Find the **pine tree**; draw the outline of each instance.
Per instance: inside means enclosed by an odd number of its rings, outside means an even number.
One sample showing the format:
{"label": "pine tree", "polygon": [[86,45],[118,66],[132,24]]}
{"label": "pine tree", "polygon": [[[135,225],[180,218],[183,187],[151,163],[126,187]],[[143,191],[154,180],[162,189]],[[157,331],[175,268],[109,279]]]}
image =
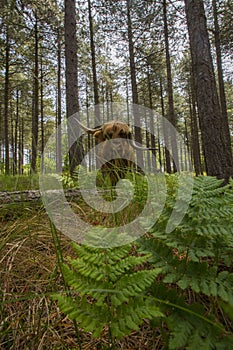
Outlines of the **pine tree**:
{"label": "pine tree", "polygon": [[194,1],[192,0],[185,0],[185,6],[190,42],[191,54],[195,81],[195,85],[202,138],[207,174],[211,176],[215,176],[228,180],[233,174],[233,164],[232,153],[229,135],[229,126],[221,112],[214,72],[209,39],[208,35],[206,19],[203,0]]}

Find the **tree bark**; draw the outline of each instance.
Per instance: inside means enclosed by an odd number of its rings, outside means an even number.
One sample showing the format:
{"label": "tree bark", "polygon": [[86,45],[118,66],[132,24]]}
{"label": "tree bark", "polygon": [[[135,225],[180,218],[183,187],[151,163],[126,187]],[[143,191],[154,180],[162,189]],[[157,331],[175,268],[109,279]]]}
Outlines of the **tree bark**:
{"label": "tree bark", "polygon": [[185,0],[185,8],[187,20],[194,76],[197,101],[204,154],[205,158],[207,174],[213,176],[227,180],[233,175],[233,165],[231,148],[226,141],[226,136],[229,132],[229,127],[224,121],[220,108],[214,71],[208,34],[203,0]]}
{"label": "tree bark", "polygon": [[8,26],[7,25],[6,32],[6,37],[5,58],[5,78],[4,99],[4,127],[5,147],[5,175],[9,175],[10,171],[10,167],[9,146],[9,70],[10,50],[10,44],[9,39]]}
{"label": "tree bark", "polygon": [[95,116],[95,126],[97,126],[101,124],[100,118],[99,101],[99,91],[97,75],[96,64],[95,41],[94,43],[94,31],[92,13],[91,5],[91,1],[89,0],[88,1],[88,7],[89,21],[90,41],[91,54],[92,64],[93,83],[94,93]]}
{"label": "tree bark", "polygon": [[[76,27],[76,17],[75,0],[65,0],[65,51],[66,73],[66,102],[67,118],[68,118],[79,111],[78,92],[78,69],[77,50]],[[73,174],[75,169],[78,164],[80,164],[83,158],[83,149],[82,145],[81,140],[76,140],[73,135],[73,131],[71,127],[68,122],[68,131],[69,153],[70,173]]]}
{"label": "tree bark", "polygon": [[19,137],[18,154],[18,172],[21,176],[23,173],[24,155],[24,122],[22,117],[20,124],[19,122]]}
{"label": "tree bark", "polygon": [[44,150],[45,146],[44,131],[44,98],[43,79],[43,65],[42,56],[41,54],[40,71],[40,102],[41,118],[40,122],[41,126],[41,172],[44,173],[44,166],[45,168],[44,159]]}
{"label": "tree bark", "polygon": [[191,86],[189,94],[190,113],[191,121],[191,144],[193,160],[195,172],[196,176],[203,173],[202,170],[201,159],[200,142],[198,132],[199,129],[198,124],[198,118],[196,108],[196,98],[194,86],[194,79],[193,74],[194,73],[190,72],[190,86]]}
{"label": "tree bark", "polygon": [[[127,23],[128,41],[129,53],[130,65],[131,85],[132,89],[133,111],[134,122],[135,124],[134,129],[135,135],[135,139],[139,144],[143,144],[142,143],[141,122],[140,113],[138,106],[138,93],[136,77],[135,59],[134,52],[133,34],[132,27],[131,14],[132,0],[128,0],[126,1],[127,11]],[[140,164],[143,164],[143,154],[141,151],[137,151],[137,159]]]}
{"label": "tree bark", "polygon": [[[24,191],[7,191],[1,192],[0,190],[0,205],[2,205],[14,203],[19,203],[26,202],[39,201],[41,197],[41,192],[38,190],[26,190]],[[64,191],[65,197],[66,195],[67,200],[71,201],[75,198],[77,197],[81,197],[82,195],[79,189],[69,189]],[[57,195],[60,193],[59,190],[51,190],[50,193],[53,194]]]}
{"label": "tree bark", "polygon": [[231,141],[230,134],[228,131],[227,133],[228,125],[227,104],[226,101],[225,89],[223,77],[222,61],[221,46],[220,37],[220,33],[218,19],[218,14],[216,0],[212,0],[213,7],[214,25],[214,34],[216,53],[217,66],[218,78],[219,88],[220,104],[223,120],[225,125],[224,129],[226,130],[226,142],[228,145],[228,147],[231,147]]}
{"label": "tree bark", "polygon": [[[154,171],[155,172],[157,171],[156,156],[155,144],[156,145],[155,139],[155,135],[153,115],[153,107],[152,92],[151,81],[149,64],[148,63],[147,70],[147,78],[148,86],[149,102],[150,114],[149,119],[150,117],[149,121],[150,129],[149,127],[150,133],[150,135],[151,147],[155,149],[152,150],[153,157],[152,158],[152,168]],[[146,147],[150,147],[150,145],[149,145]]]}
{"label": "tree bark", "polygon": [[[166,146],[167,145],[169,144],[169,139],[167,131],[165,127],[165,123],[164,122],[162,123],[163,127],[163,134],[165,143],[165,168],[167,172],[167,173],[171,173],[171,163],[170,154],[168,149]],[[165,118],[165,110],[164,105],[163,88],[162,81],[160,78],[160,99],[161,107],[162,117]]]}
{"label": "tree bark", "polygon": [[[170,54],[169,41],[168,29],[167,18],[167,4],[166,0],[163,0],[163,10],[164,32],[165,45],[166,55],[166,59],[167,81],[167,86],[168,100],[169,116],[169,120],[174,127],[175,129],[176,125],[174,110],[173,91],[172,75],[171,70]],[[179,171],[179,162],[178,153],[177,142],[175,133],[171,129],[171,136],[170,134],[171,140],[172,151],[173,163],[173,171],[175,172]]]}
{"label": "tree bark", "polygon": [[19,116],[19,91],[17,88],[16,95],[16,114],[15,119],[14,136],[14,150],[13,173],[14,175],[17,174],[18,168],[18,155],[17,151],[18,143],[18,134]]}
{"label": "tree bark", "polygon": [[61,173],[62,171],[62,146],[61,137],[62,139],[61,130],[61,121],[62,117],[61,112],[61,40],[59,31],[58,30],[57,39],[58,48],[57,53],[57,64],[58,68],[57,77],[57,121],[56,126],[57,130],[56,137],[56,148],[57,146],[56,153],[56,169],[57,173]]}
{"label": "tree bark", "polygon": [[39,65],[38,54],[39,48],[38,27],[38,21],[36,16],[36,20],[34,28],[35,47],[34,50],[34,93],[33,100],[32,121],[32,143],[31,164],[31,171],[32,173],[36,173],[37,169],[37,158],[38,136],[38,132],[39,110]]}

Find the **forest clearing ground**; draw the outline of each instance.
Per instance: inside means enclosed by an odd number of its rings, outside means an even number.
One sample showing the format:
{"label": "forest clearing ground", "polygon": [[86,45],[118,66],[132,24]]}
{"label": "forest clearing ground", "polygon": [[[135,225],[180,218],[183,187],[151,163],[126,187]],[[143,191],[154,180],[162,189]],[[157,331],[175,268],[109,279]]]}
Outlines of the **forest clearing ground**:
{"label": "forest clearing ground", "polygon": [[[0,349],[19,350],[51,349],[52,343],[52,350],[79,349],[77,335],[73,322],[59,310],[56,303],[51,300],[51,293],[66,291],[60,271],[56,245],[48,216],[41,202],[38,201],[0,205],[0,301]],[[162,320],[160,325],[154,324],[153,326],[145,320],[138,331],[132,331],[130,335],[125,337],[120,341],[116,341],[117,349],[128,350],[153,350],[166,349],[165,343],[169,336],[166,320]],[[136,200],[125,214],[117,213],[117,215],[98,213],[87,205],[83,199],[79,198],[70,203],[73,210],[84,220],[93,225],[103,225],[109,227],[131,219],[133,214],[140,212],[143,200],[139,204]],[[213,308],[218,319],[226,328],[230,335],[232,328],[231,321],[216,300],[202,293],[196,293],[189,287],[184,290],[180,290],[175,283],[167,284],[167,291],[176,289],[188,307],[195,302],[200,302],[204,307],[205,313],[201,317],[208,317]],[[101,339],[93,339],[90,333],[85,332],[80,329],[79,335],[83,350],[109,349],[109,342],[107,329],[103,330]],[[58,232],[59,252],[66,262],[66,256],[75,257],[72,242],[67,236]],[[182,262],[184,258],[177,249],[172,249],[172,255]],[[174,177],[169,177],[167,182],[174,191],[175,181]],[[8,190],[19,188],[12,187],[13,182],[8,181]],[[232,273],[232,265],[227,269]],[[28,182],[28,189],[33,188]],[[206,263],[212,263],[210,258]]]}
{"label": "forest clearing ground", "polygon": [[[60,312],[55,302],[51,302],[49,295],[53,292],[64,290],[56,259],[56,254],[49,221],[47,214],[40,204],[30,203],[20,204],[7,205],[1,209],[0,220],[0,253],[1,297],[2,303],[0,307],[0,347],[14,350],[37,349],[50,349],[53,343],[52,349],[68,349],[77,348],[77,340],[72,322]],[[145,322],[138,332],[134,332],[118,343],[118,349],[137,349],[148,350],[162,348],[161,335],[151,328],[149,323]],[[101,340],[91,338],[90,334],[81,331],[80,334],[83,350],[91,350],[103,348],[106,341],[104,333]],[[63,257],[73,255],[71,241],[61,233],[59,237]],[[94,225],[98,223],[93,216]]]}

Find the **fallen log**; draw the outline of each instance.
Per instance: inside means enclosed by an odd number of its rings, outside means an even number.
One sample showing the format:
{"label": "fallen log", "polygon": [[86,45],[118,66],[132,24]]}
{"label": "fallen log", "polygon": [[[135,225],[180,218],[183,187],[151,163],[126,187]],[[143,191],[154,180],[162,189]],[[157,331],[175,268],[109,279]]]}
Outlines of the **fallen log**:
{"label": "fallen log", "polygon": [[[41,194],[39,190],[29,190],[25,191],[14,191],[10,192],[8,191],[4,192],[0,192],[0,205],[5,204],[17,203],[24,202],[40,201],[41,199]],[[80,190],[70,189],[64,191],[67,200],[71,200],[73,198],[82,196]],[[56,190],[50,190],[55,194]]]}
{"label": "fallen log", "polygon": [[[16,203],[30,202],[35,201],[40,201],[41,199],[41,194],[39,190],[26,190],[24,191],[15,191],[9,192],[11,191],[0,192],[0,205]],[[76,198],[81,198],[83,192],[87,192],[92,195],[95,194],[102,194],[111,193],[111,190],[106,189],[102,190],[103,189],[95,190],[84,190],[80,191],[79,189],[66,189],[68,190],[64,190],[65,198],[66,196],[67,201],[71,201]],[[48,190],[50,191],[46,191],[46,195],[55,195],[55,196],[60,193],[61,193],[61,190]]]}

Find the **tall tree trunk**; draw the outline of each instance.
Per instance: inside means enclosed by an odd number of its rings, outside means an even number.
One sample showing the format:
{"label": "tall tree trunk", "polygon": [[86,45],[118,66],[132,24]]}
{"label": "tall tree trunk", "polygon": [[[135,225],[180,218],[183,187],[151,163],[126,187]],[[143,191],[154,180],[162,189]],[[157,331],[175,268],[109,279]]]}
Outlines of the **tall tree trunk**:
{"label": "tall tree trunk", "polygon": [[[187,123],[187,119],[185,119],[185,146],[183,151],[184,155],[184,170],[186,171],[190,170],[190,166],[188,156],[189,153],[190,155],[190,141],[189,136]],[[183,141],[181,141],[181,143],[180,147],[182,147],[183,143]]]}
{"label": "tall tree trunk", "polygon": [[206,165],[207,174],[228,180],[233,174],[233,164],[231,147],[226,141],[226,136],[229,132],[229,127],[224,120],[221,111],[218,97],[213,65],[208,34],[203,0],[185,0],[185,7],[190,41],[191,55],[192,59],[198,109],[199,113],[200,125],[202,136],[202,141]]}
{"label": "tall tree trunk", "polygon": [[8,28],[7,26],[6,31],[6,37],[5,58],[5,78],[4,99],[4,128],[5,148],[5,175],[9,175],[10,171],[10,167],[9,146],[9,70],[10,50],[10,46]]}
{"label": "tall tree trunk", "polygon": [[[77,50],[76,27],[76,17],[75,0],[65,0],[65,51],[66,73],[66,100],[67,118],[68,118],[79,111],[78,92],[78,71]],[[73,174],[75,169],[78,164],[80,164],[83,158],[83,149],[82,145],[81,140],[76,140],[75,133],[73,129],[72,131],[72,127],[68,122],[68,131],[69,153],[70,173]]]}
{"label": "tall tree trunk", "polygon": [[[146,133],[146,147],[149,148],[150,146],[151,137],[151,133],[148,131],[150,130],[148,125],[149,125],[151,117],[151,114],[149,110],[149,114],[147,118],[147,113],[145,113],[145,117]],[[151,156],[150,152],[147,152],[146,157],[145,164],[146,162],[146,168],[147,168],[150,173],[152,169],[152,165]],[[146,105],[146,102],[144,102],[144,105]],[[148,120],[149,118],[149,122]]]}
{"label": "tall tree trunk", "polygon": [[34,28],[35,47],[34,56],[34,92],[33,101],[32,122],[32,144],[31,165],[31,172],[34,173],[37,171],[36,162],[37,164],[37,157],[38,137],[38,133],[39,111],[39,63],[38,54],[39,48],[38,27],[38,21],[36,17],[36,20]]}
{"label": "tall tree trunk", "polygon": [[131,8],[132,0],[128,0],[126,1],[127,5],[127,19],[128,39],[129,50],[130,68],[131,83],[132,89],[132,99],[134,104],[138,104],[138,93],[136,77],[136,71],[135,64],[134,49],[133,36],[132,29],[131,12]]}
{"label": "tall tree trunk", "polygon": [[[134,52],[133,34],[132,30],[131,11],[132,4],[132,0],[126,0],[127,10],[127,22],[128,42],[129,52],[130,66],[131,84],[132,90],[133,110],[133,114],[135,126],[134,128],[135,134],[135,140],[140,144],[142,144],[142,135],[140,126],[141,124],[140,111],[138,107],[138,93],[136,77],[135,59]],[[139,164],[143,164],[143,154],[141,151],[137,151],[137,159],[139,163]]]}
{"label": "tall tree trunk", "polygon": [[62,146],[61,137],[62,139],[61,130],[61,121],[62,117],[61,108],[61,40],[59,31],[58,30],[57,39],[58,48],[57,53],[57,64],[58,68],[57,75],[57,121],[56,126],[57,130],[56,137],[56,148],[57,146],[56,153],[56,169],[57,173],[61,173],[62,171]]}
{"label": "tall tree trunk", "polygon": [[18,143],[18,134],[19,116],[19,91],[17,88],[16,95],[16,115],[15,122],[14,139],[14,154],[13,169],[13,173],[16,174],[17,174],[18,168],[17,161],[18,163],[18,155],[17,151]]}
{"label": "tall tree trunk", "polygon": [[11,99],[10,101],[10,133],[10,145],[11,163],[11,174],[12,172],[14,176],[15,175],[15,171],[14,160],[15,156],[14,151],[14,128],[13,111],[13,104]]}
{"label": "tall tree trunk", "polygon": [[44,134],[44,101],[43,96],[44,92],[43,85],[43,65],[42,56],[41,54],[40,71],[40,98],[41,122],[41,172],[44,173],[44,149],[45,145]]}
{"label": "tall tree trunk", "polygon": [[[167,146],[169,143],[169,138],[165,125],[164,121],[163,123],[163,133],[165,144],[165,161],[166,169],[167,173],[171,173],[171,163],[169,150]],[[163,87],[161,77],[160,80],[160,99],[161,107],[162,117],[165,118],[164,99],[163,94]]]}
{"label": "tall tree trunk", "polygon": [[196,177],[200,174],[202,174],[201,155],[200,148],[200,144],[198,132],[199,128],[198,127],[198,119],[196,109],[196,99],[194,85],[194,78],[192,72],[191,75],[191,89],[189,93],[190,114],[191,120],[191,145],[193,160]]}
{"label": "tall tree trunk", "polygon": [[24,155],[24,124],[23,117],[20,123],[19,121],[19,136],[18,153],[18,172],[21,176],[23,173]]}
{"label": "tall tree trunk", "polygon": [[[222,61],[221,46],[220,37],[220,33],[218,19],[218,12],[217,7],[216,0],[212,0],[213,9],[214,23],[214,35],[216,52],[217,66],[218,78],[219,88],[220,104],[223,120],[225,124],[225,130],[227,130],[228,126],[228,122],[227,107],[225,91],[223,76]],[[230,133],[226,131],[226,142],[228,145],[229,148],[231,144],[231,142]]]}
{"label": "tall tree trunk", "polygon": [[[2,116],[2,109],[0,106],[0,173],[2,172],[3,168],[2,169],[3,163],[3,158],[4,160],[3,151],[3,140],[4,142],[3,134],[4,130]],[[1,95],[0,93],[0,97],[1,99]]]}
{"label": "tall tree trunk", "polygon": [[126,99],[127,115],[127,123],[130,124],[130,116],[129,105],[130,101],[129,92],[128,74],[127,73],[129,72],[126,72],[125,82],[126,90]]}
{"label": "tall tree trunk", "polygon": [[95,41],[94,43],[94,31],[92,13],[91,4],[91,0],[88,0],[88,7],[89,21],[90,41],[91,54],[92,64],[93,83],[94,93],[95,116],[95,126],[97,126],[101,124],[100,118],[99,101],[99,90],[97,77],[96,64]]}
{"label": "tall tree trunk", "polygon": [[[155,141],[155,135],[153,115],[153,105],[152,94],[151,81],[149,64],[148,63],[147,70],[147,79],[148,85],[149,103],[150,113],[149,128],[151,137],[150,138],[151,143],[151,147],[155,149],[152,150],[153,155],[152,160],[152,168],[156,173],[157,169],[156,158]],[[149,145],[146,147],[150,147]]]}
{"label": "tall tree trunk", "polygon": [[[169,39],[168,31],[167,16],[167,1],[163,0],[163,10],[164,32],[165,45],[166,55],[166,59],[167,81],[167,88],[168,98],[169,116],[169,120],[174,127],[176,126],[174,110],[173,93],[173,86],[172,82],[171,65],[170,58]],[[179,160],[178,155],[177,142],[175,132],[174,133],[172,129],[171,132],[171,136],[170,134],[171,140],[172,151],[173,161],[173,168],[174,172],[180,171],[179,170]]]}
{"label": "tall tree trunk", "polygon": [[158,142],[157,140],[158,148],[158,157],[159,165],[159,169],[162,173],[162,168],[163,164],[162,159],[162,152],[160,138],[161,137],[160,132],[161,132],[160,129],[160,117],[161,116],[157,115],[157,130]]}
{"label": "tall tree trunk", "polygon": [[[90,121],[89,106],[90,108],[89,101],[89,94],[88,85],[87,76],[86,78],[85,84],[86,90],[86,106],[87,122],[87,126],[90,127]],[[93,136],[88,133],[87,138],[87,151],[88,153],[93,146]],[[90,170],[94,170],[92,169],[93,167],[94,161],[92,157],[92,152],[90,152],[90,154],[88,158],[88,166]]]}

